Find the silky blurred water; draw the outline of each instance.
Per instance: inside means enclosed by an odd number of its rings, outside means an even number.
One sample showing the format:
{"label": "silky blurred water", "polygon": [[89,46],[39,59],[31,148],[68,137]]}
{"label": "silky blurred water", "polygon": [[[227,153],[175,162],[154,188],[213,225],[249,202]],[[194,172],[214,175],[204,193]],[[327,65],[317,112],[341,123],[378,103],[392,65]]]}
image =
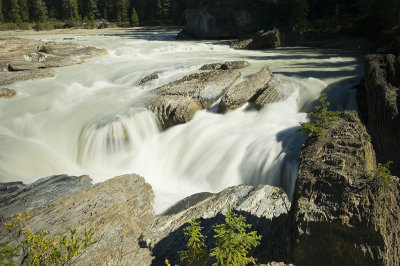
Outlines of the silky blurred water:
{"label": "silky blurred water", "polygon": [[[175,42],[173,32],[159,33],[154,32],[110,35],[78,35],[26,36],[38,39],[61,39],[74,36],[75,42],[107,49],[110,55],[87,60],[84,64],[67,67],[57,68],[55,77],[41,80],[18,82],[8,87],[17,91],[17,96],[10,99],[0,99],[0,182],[21,180],[29,183],[46,176],[58,174],[80,175],[88,174],[96,183],[121,174],[134,173],[142,175],[152,186],[156,194],[155,207],[159,212],[181,198],[194,193],[205,191],[217,192],[229,186],[245,183],[253,185],[268,184],[283,187],[291,197],[297,175],[299,153],[305,137],[297,131],[300,122],[307,119],[305,112],[311,109],[322,91],[327,92],[332,108],[339,110],[356,108],[354,87],[359,81],[362,74],[362,53],[358,51],[328,50],[302,47],[260,51],[241,51],[230,49],[227,42]],[[215,112],[215,107],[197,113],[191,122],[171,128],[163,132],[153,114],[143,107],[152,89],[197,71],[202,64],[230,60],[248,60],[251,66],[242,70],[242,80],[267,64],[275,74],[274,80],[281,94],[288,96],[286,101],[266,105],[260,112],[246,106],[238,110],[222,115]],[[139,86],[138,81],[145,76],[155,72],[160,72],[160,78]]]}

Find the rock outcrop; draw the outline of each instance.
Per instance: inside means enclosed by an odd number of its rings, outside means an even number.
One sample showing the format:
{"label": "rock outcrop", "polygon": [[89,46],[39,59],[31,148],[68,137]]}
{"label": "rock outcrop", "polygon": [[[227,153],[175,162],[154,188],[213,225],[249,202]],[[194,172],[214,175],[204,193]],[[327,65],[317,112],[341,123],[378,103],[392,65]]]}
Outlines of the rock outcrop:
{"label": "rock outcrop", "polygon": [[[70,228],[75,228],[79,233],[86,229],[95,228],[94,237],[98,242],[73,259],[72,263],[79,265],[131,265],[133,261],[135,265],[150,265],[152,260],[151,250],[143,246],[147,239],[150,239],[151,234],[149,226],[156,217],[152,207],[152,203],[154,196],[152,189],[142,178],[136,175],[124,175],[87,187],[87,177],[77,178],[85,184],[74,192],[70,191],[59,197],[52,199],[46,198],[46,202],[38,206],[34,201],[31,205],[30,199],[37,194],[42,194],[46,191],[53,193],[52,189],[59,191],[67,187],[66,177],[54,178],[47,179],[39,185],[28,190],[22,196],[17,185],[16,197],[9,196],[9,202],[26,204],[32,217],[28,226],[33,232],[42,231],[48,231],[51,237],[67,234]],[[1,206],[0,213],[6,216],[19,212],[6,206]],[[10,236],[1,231],[0,236],[6,241]]]}
{"label": "rock outcrop", "polygon": [[228,61],[224,63],[215,63],[203,65],[200,69],[201,70],[217,70],[222,69],[220,70],[237,69],[241,69],[246,67],[250,65],[249,64],[247,61]]}
{"label": "rock outcrop", "polygon": [[236,41],[233,42],[230,46],[231,48],[236,49],[258,50],[263,49],[276,48],[281,46],[281,44],[280,31],[276,28],[273,29],[268,31],[260,31],[248,38],[243,39]]}
{"label": "rock outcrop", "polygon": [[54,76],[54,71],[50,68],[57,67],[66,66],[83,63],[85,59],[93,57],[107,54],[107,50],[88,47],[82,45],[66,42],[45,41],[37,40],[31,40],[15,38],[4,38],[0,40],[0,85],[4,85],[13,83],[17,81],[50,77]]}
{"label": "rock outcrop", "polygon": [[17,93],[13,90],[6,88],[0,88],[0,98],[10,98],[15,96],[16,94]]}
{"label": "rock outcrop", "polygon": [[[285,223],[290,206],[289,199],[282,189],[266,185],[255,187],[244,185],[228,188],[219,193],[198,193],[182,200],[160,215],[156,216],[151,205],[154,197],[153,191],[143,178],[136,175],[126,175],[115,177],[104,182],[92,185],[88,176],[72,177],[63,175],[44,178],[28,186],[18,182],[1,184],[0,213],[4,220],[20,212],[29,211],[31,216],[29,227],[33,232],[47,231],[52,238],[67,234],[70,228],[75,228],[78,234],[86,229],[94,228],[97,243],[73,258],[72,263],[79,265],[160,265],[164,263],[165,258],[178,263],[178,251],[185,249],[186,242],[182,230],[192,218],[200,219],[208,238],[207,245],[211,248],[213,225],[224,222],[224,214],[229,206],[238,213],[246,217],[248,223],[253,225],[252,230],[263,236],[262,246],[252,254],[262,262],[270,261],[274,258],[281,262],[284,257],[281,250],[289,244],[282,240],[286,238]],[[1,230],[0,235],[2,241],[11,240],[15,243],[15,235]]]}
{"label": "rock outcrop", "polygon": [[174,125],[185,123],[192,119],[196,111],[209,108],[241,75],[238,70],[216,70],[208,72],[197,73],[186,76],[179,80],[175,81],[153,90],[152,91],[156,96],[148,101],[146,107],[155,114],[164,129]]}
{"label": "rock outcrop", "polygon": [[224,113],[231,110],[236,109],[243,105],[249,101],[256,98],[266,89],[268,84],[272,78],[272,74],[268,66],[264,66],[263,68],[246,80],[240,83],[226,92],[222,98],[217,112]]}
{"label": "rock outcrop", "polygon": [[91,186],[91,179],[87,176],[79,176],[79,177],[63,175],[58,175],[39,179],[39,180],[29,185],[26,185],[21,182],[0,183],[0,216],[7,217],[7,214],[12,214],[29,211],[39,207],[54,199]]}
{"label": "rock outcrop", "polygon": [[399,112],[400,106],[399,98],[400,80],[400,56],[389,54],[383,55],[373,54],[366,57],[365,76],[365,80],[364,85],[359,88],[358,93],[358,102],[362,117],[371,135],[372,139],[377,155],[377,161],[385,163],[388,161],[393,161],[392,172],[396,175],[400,175],[400,158],[397,153],[400,149],[400,116]]}
{"label": "rock outcrop", "polygon": [[258,11],[254,8],[253,10],[241,7],[239,8],[223,6],[224,7],[218,7],[218,3],[211,8],[206,8],[192,9],[185,11],[186,24],[181,32],[177,36],[177,40],[196,39],[223,39],[234,38],[246,33],[254,32],[257,29],[254,13]]}
{"label": "rock outcrop", "polygon": [[300,167],[290,214],[292,230],[292,262],[297,265],[400,265],[400,208],[399,183],[396,177],[396,185],[390,188],[379,180],[371,180],[365,175],[375,167],[375,154],[368,134],[364,126],[359,119],[355,111],[342,113],[337,121],[333,122],[323,137],[308,139],[303,148],[300,159]]}
{"label": "rock outcrop", "polygon": [[200,219],[201,223],[205,228],[203,234],[207,236],[207,244],[210,249],[214,232],[212,226],[216,224],[223,223],[225,218],[222,214],[225,214],[228,206],[246,218],[247,222],[252,224],[252,230],[256,230],[263,237],[262,242],[262,249],[256,250],[254,256],[261,261],[271,261],[271,258],[283,259],[278,255],[282,250],[283,246],[289,244],[284,242],[285,234],[285,230],[284,223],[286,215],[290,208],[290,203],[286,194],[282,189],[266,185],[262,185],[255,187],[244,185],[228,188],[217,194],[206,193],[202,193],[191,196],[179,202],[166,211],[164,214],[158,216],[152,225],[154,247],[153,252],[155,259],[153,265],[161,265],[166,258],[170,259],[171,264],[179,263],[178,251],[184,250],[186,242],[182,231],[189,221],[193,219]]}

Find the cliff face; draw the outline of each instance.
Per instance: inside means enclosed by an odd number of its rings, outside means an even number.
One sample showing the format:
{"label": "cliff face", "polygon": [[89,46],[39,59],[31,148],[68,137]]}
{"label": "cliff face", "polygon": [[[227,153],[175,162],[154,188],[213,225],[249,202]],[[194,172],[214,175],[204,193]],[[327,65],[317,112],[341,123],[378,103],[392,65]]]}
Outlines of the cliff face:
{"label": "cliff face", "polygon": [[397,155],[400,148],[400,117],[399,112],[400,102],[399,98],[400,76],[400,56],[389,54],[383,55],[373,54],[366,57],[365,78],[365,82],[358,92],[358,98],[359,108],[362,114],[362,117],[371,135],[373,144],[377,154],[377,160],[384,163],[390,160],[393,161],[392,173],[396,175],[400,175],[400,157]]}
{"label": "cliff face", "polygon": [[323,137],[316,139],[308,139],[303,148],[300,159],[300,167],[290,214],[292,229],[292,260],[297,265],[400,265],[400,224],[399,185],[397,181],[394,187],[390,188],[378,180],[370,180],[366,177],[366,173],[375,167],[375,154],[368,133],[355,112],[346,112],[341,114],[339,120],[334,122]]}
{"label": "cliff face", "polygon": [[183,30],[177,37],[177,39],[219,39],[236,38],[244,34],[250,33],[257,30],[257,23],[255,19],[257,12],[259,12],[256,7],[246,8],[225,7],[227,6],[220,7],[217,5],[213,7],[186,10],[185,14],[186,24]]}

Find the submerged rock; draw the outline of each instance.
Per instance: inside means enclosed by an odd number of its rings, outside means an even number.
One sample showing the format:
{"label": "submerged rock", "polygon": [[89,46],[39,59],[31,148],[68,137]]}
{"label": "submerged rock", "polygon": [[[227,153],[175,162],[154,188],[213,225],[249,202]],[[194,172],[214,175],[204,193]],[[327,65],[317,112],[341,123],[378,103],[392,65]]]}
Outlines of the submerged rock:
{"label": "submerged rock", "polygon": [[146,105],[148,109],[152,111],[158,118],[163,128],[165,128],[190,121],[197,110],[206,109],[210,107],[241,75],[238,70],[215,70],[209,72],[197,73],[186,76],[179,80],[167,84],[151,91],[157,95],[148,101]]}
{"label": "submerged rock", "polygon": [[256,50],[263,49],[276,48],[281,46],[280,33],[278,29],[274,28],[273,30],[265,31],[260,31],[255,34],[249,38],[236,41],[235,41],[229,46],[234,49],[239,49]]}
{"label": "submerged rock", "polygon": [[150,74],[141,79],[138,83],[138,85],[142,85],[148,82],[149,81],[157,79],[159,79],[159,73],[153,73],[151,74]]}
{"label": "submerged rock", "polygon": [[355,111],[342,113],[337,121],[333,122],[323,137],[308,139],[303,148],[300,158],[300,167],[293,198],[291,213],[293,236],[292,260],[297,265],[322,265],[328,263],[332,265],[399,265],[400,251],[400,216],[399,185],[397,177],[395,186],[388,188],[381,180],[371,180],[365,175],[375,167],[375,154],[368,134],[364,126],[359,119]]}
{"label": "submerged rock", "polygon": [[93,57],[107,54],[107,50],[88,47],[72,43],[50,41],[32,40],[13,38],[4,38],[0,40],[0,67],[0,85],[10,84],[17,81],[24,80],[42,78],[54,76],[54,71],[49,68],[56,67],[66,66],[83,63],[85,59]]}
{"label": "submerged rock", "polygon": [[13,90],[6,88],[0,88],[0,98],[10,98],[15,96],[16,94],[17,93]]}
{"label": "submerged rock", "polygon": [[216,70],[223,69],[221,70],[234,69],[241,69],[246,67],[250,65],[249,64],[247,61],[228,61],[224,63],[218,63],[206,64],[201,67],[200,70]]}
{"label": "submerged rock", "polygon": [[266,88],[268,84],[272,78],[272,74],[268,66],[264,66],[263,68],[246,80],[240,83],[226,92],[222,98],[217,112],[224,113],[228,111],[237,109],[249,101],[259,96]]}

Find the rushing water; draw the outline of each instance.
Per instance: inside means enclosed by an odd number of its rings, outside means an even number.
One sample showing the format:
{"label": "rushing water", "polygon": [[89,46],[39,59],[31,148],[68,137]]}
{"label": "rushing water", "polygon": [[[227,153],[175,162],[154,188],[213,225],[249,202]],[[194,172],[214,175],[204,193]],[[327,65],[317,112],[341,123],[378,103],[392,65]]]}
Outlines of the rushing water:
{"label": "rushing water", "polygon": [[[32,182],[41,177],[58,174],[80,175],[88,173],[96,183],[121,174],[134,173],[142,175],[152,186],[156,195],[155,207],[159,211],[185,196],[202,191],[217,192],[229,186],[245,183],[254,185],[267,184],[282,186],[291,196],[297,174],[299,153],[305,136],[297,132],[299,122],[307,120],[305,112],[311,108],[322,91],[327,92],[332,107],[339,110],[355,108],[355,91],[353,87],[359,82],[361,74],[361,53],[355,51],[323,50],[311,48],[298,48],[261,51],[233,51],[225,42],[174,42],[174,33],[134,33],[115,35],[75,35],[75,42],[108,49],[110,55],[88,60],[85,64],[56,69],[56,77],[40,80],[19,82],[8,87],[17,91],[17,96],[11,99],[0,99],[0,182],[21,180],[25,182]],[[285,101],[267,105],[260,112],[246,107],[223,115],[215,113],[216,107],[198,112],[192,121],[162,132],[156,118],[143,107],[150,90],[194,72],[204,63],[221,62],[229,60],[248,60],[251,66],[241,71],[244,79],[267,63],[275,74],[274,82],[278,83],[280,92],[289,96]],[[138,87],[138,81],[145,76],[156,71],[161,73],[161,78]],[[30,36],[30,38],[60,38],[72,36]]]}

